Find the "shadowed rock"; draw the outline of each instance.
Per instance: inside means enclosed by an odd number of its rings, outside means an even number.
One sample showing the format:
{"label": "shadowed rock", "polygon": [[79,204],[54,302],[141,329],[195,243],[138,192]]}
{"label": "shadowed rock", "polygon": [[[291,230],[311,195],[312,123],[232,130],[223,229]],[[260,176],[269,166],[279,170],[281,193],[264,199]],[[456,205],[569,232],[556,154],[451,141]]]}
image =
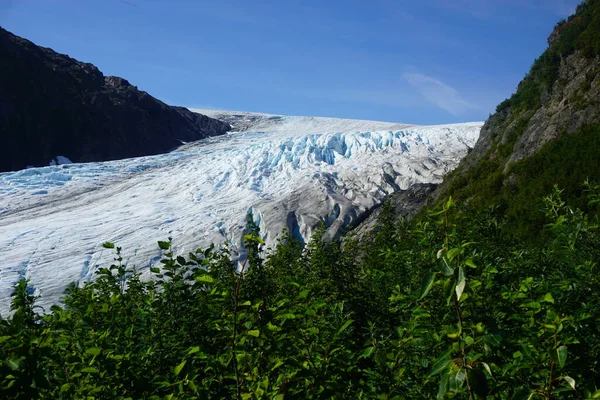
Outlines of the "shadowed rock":
{"label": "shadowed rock", "polygon": [[122,78],[103,75],[94,65],[81,62],[47,48],[43,48],[0,28],[0,142],[0,172],[21,169],[29,165],[43,166],[59,155],[64,156],[75,162],[101,161],[164,153],[186,142],[226,133],[230,128],[229,124],[190,111],[185,108],[169,106],[137,88]]}

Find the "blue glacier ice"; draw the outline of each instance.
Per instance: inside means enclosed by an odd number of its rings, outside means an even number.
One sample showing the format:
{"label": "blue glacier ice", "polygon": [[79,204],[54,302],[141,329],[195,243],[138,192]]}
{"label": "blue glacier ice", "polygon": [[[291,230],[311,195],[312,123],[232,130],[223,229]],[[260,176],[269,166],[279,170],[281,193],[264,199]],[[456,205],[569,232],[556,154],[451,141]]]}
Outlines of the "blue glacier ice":
{"label": "blue glacier ice", "polygon": [[452,170],[477,140],[482,123],[422,127],[382,122],[310,117],[300,117],[203,110],[205,114],[228,120],[236,131],[223,136],[186,144],[176,151],[161,155],[98,163],[56,165],[0,174],[0,246],[4,251],[0,279],[0,313],[7,313],[11,288],[21,277],[29,278],[44,307],[57,303],[65,287],[71,282],[82,283],[92,278],[99,265],[107,265],[114,259],[113,251],[102,248],[102,242],[111,241],[122,247],[125,261],[145,271],[161,258],[155,242],[172,236],[176,255],[214,244],[221,245],[226,240],[234,252],[239,247],[247,212],[251,211],[268,246],[273,245],[282,229],[287,228],[306,243],[319,223],[325,223],[329,237],[336,237],[396,190],[404,190],[416,183],[439,182],[448,171]]}

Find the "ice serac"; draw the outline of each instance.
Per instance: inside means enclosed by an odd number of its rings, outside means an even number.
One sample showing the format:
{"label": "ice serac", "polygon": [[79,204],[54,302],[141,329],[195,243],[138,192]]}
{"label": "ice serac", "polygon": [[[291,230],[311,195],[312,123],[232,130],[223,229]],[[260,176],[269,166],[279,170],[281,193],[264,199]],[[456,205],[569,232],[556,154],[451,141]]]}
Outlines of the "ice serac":
{"label": "ice serac", "polygon": [[173,237],[174,253],[186,253],[213,243],[218,245],[227,240],[234,249],[238,245],[248,211],[255,218],[268,245],[273,245],[284,227],[307,242],[318,223],[326,223],[329,237],[337,237],[393,192],[406,189],[417,183],[436,183],[455,166],[477,139],[482,123],[424,127],[365,121],[204,111],[207,114],[225,119],[239,131],[186,145],[177,151],[161,155],[98,163],[59,165],[0,174],[0,246],[3,250],[3,260],[0,266],[0,312],[6,313],[11,287],[21,278],[29,278],[44,307],[56,303],[69,282],[81,283],[91,279],[100,265],[108,265],[114,257],[113,251],[104,249],[101,244],[108,240],[122,246],[125,262],[144,271],[161,257],[155,241]]}

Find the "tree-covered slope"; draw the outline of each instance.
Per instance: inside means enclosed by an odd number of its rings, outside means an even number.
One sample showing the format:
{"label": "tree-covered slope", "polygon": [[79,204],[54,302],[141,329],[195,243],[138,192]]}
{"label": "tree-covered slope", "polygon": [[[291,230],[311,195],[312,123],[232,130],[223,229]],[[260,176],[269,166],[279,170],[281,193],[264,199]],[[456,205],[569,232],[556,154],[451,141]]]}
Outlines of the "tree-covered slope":
{"label": "tree-covered slope", "polygon": [[579,5],[574,15],[558,24],[549,39],[549,47],[536,61],[513,95],[498,106],[496,112],[484,125],[478,143],[457,169],[448,175],[435,197],[441,201],[449,195],[478,208],[497,204],[498,210],[510,219],[509,229],[518,235],[527,237],[532,235],[542,222],[537,212],[541,206],[539,199],[557,183],[565,190],[564,195],[579,206],[584,207],[581,201],[582,183],[588,178],[594,182],[600,179],[600,0],[588,0]]}
{"label": "tree-covered slope", "polygon": [[47,48],[39,47],[28,41],[0,28],[0,172],[21,169],[29,165],[38,166],[46,165],[57,156],[65,156],[75,162],[100,161],[163,153],[169,151],[185,142],[225,133],[230,128],[228,124],[190,111],[182,107],[171,107],[154,98],[147,93],[139,90],[124,79],[116,77],[105,77],[94,65],[80,62]]}

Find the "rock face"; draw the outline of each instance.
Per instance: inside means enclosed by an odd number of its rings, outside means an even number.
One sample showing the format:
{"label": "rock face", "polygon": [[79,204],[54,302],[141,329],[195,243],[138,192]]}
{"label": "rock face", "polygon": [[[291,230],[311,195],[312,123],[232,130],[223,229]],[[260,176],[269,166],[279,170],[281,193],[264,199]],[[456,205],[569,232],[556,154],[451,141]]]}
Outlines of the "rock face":
{"label": "rock face", "polygon": [[[512,154],[509,160],[509,164],[525,158],[534,154],[548,142],[557,138],[563,133],[572,133],[587,125],[600,122],[600,58],[587,59],[576,53],[563,59],[559,68],[558,79],[553,88],[551,95],[543,94],[542,106],[533,113],[527,127],[517,140]],[[498,132],[506,135],[509,128],[504,132]]]}
{"label": "rock face", "polygon": [[464,159],[462,168],[471,166],[486,156],[501,157],[498,153],[487,154],[496,142],[501,145],[512,140],[510,136],[517,136],[514,146],[504,166],[505,172],[510,164],[529,157],[536,153],[547,143],[558,138],[562,134],[568,134],[576,131],[588,125],[600,122],[600,56],[589,60],[576,52],[561,60],[558,75],[550,94],[546,91],[541,94],[541,103],[538,108],[530,110],[515,110],[510,107],[500,111],[490,117],[482,129],[480,137],[472,152]]}
{"label": "rock face", "polygon": [[[394,216],[409,220],[417,214],[430,195],[433,193],[438,186],[437,184],[423,183],[419,183],[412,186],[406,190],[394,192],[388,197],[387,201],[391,204]],[[352,231],[359,239],[367,235],[367,234],[376,230],[378,225],[378,220],[382,212],[382,207],[376,207],[373,211],[364,221]]]}
{"label": "rock face", "polygon": [[[574,156],[563,146],[560,154],[554,153],[553,165],[549,164],[550,155],[543,151],[558,143],[577,140],[588,153],[599,147],[596,133],[600,127],[600,11],[600,0],[589,0],[579,5],[576,14],[557,26],[549,39],[549,47],[534,63],[531,70],[519,85],[514,95],[499,105],[496,111],[483,126],[479,139],[474,148],[433,194],[433,201],[452,195],[481,206],[497,203],[515,215],[516,196],[521,196],[519,201],[523,204],[526,192],[528,197],[540,197],[548,194],[550,182],[559,183],[573,198],[580,197],[580,187],[586,177],[593,181],[600,179],[600,169],[596,168],[597,161],[587,153],[584,161],[583,154]],[[531,188],[532,183],[538,182],[536,190]],[[561,165],[555,172],[554,165]],[[537,169],[532,173],[534,163]]]}
{"label": "rock face", "polygon": [[101,161],[164,153],[186,142],[226,133],[231,128],[228,124],[188,110],[182,107],[171,107],[138,89],[123,78],[109,76],[105,77],[94,65],[80,62],[47,48],[39,47],[31,42],[0,28],[0,161],[0,172],[21,169],[29,165],[38,166],[46,165],[59,154],[75,162]]}
{"label": "rock face", "polygon": [[[598,140],[600,129],[600,0],[587,0],[579,6],[575,15],[557,25],[549,39],[549,47],[534,63],[531,70],[520,83],[514,95],[499,105],[495,113],[485,122],[476,145],[462,160],[457,168],[449,174],[429,198],[419,197],[405,204],[412,209],[415,202],[423,204],[428,201],[433,207],[450,197],[479,210],[494,204],[523,236],[536,230],[528,228],[542,223],[539,211],[540,205],[534,201],[547,195],[555,183],[564,191],[565,200],[585,205],[580,186],[587,177],[592,181],[600,181],[600,158],[592,155],[600,146]],[[401,209],[406,194],[399,192],[389,196],[396,210]],[[560,143],[577,143],[577,155]]]}

